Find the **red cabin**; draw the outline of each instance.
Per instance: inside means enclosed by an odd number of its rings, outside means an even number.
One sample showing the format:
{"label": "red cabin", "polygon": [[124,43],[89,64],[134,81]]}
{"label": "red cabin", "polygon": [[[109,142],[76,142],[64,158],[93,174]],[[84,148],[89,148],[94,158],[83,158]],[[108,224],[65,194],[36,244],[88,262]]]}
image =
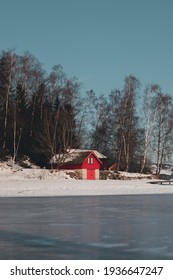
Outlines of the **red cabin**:
{"label": "red cabin", "polygon": [[80,175],[82,179],[92,180],[99,179],[99,171],[103,165],[102,158],[105,159],[106,157],[96,151],[86,150],[70,150],[68,154],[64,158],[61,162],[62,163],[57,164],[57,162],[54,157],[51,161],[53,168],[57,168],[63,170],[73,170],[77,171]]}

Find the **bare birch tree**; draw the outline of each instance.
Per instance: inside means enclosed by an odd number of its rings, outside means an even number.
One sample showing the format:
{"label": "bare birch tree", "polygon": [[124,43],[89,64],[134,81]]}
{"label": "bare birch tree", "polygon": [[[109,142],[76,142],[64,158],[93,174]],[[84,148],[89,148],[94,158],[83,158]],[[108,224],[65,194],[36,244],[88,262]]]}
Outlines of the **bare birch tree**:
{"label": "bare birch tree", "polygon": [[173,126],[173,119],[172,121],[173,111],[172,98],[168,95],[166,95],[161,92],[160,91],[157,98],[157,102],[158,116],[155,128],[155,135],[154,135],[156,146],[156,164],[157,168],[156,170],[156,174],[159,175],[162,167],[163,161],[168,155],[168,150],[170,142],[170,137],[172,136]]}
{"label": "bare birch tree", "polygon": [[124,89],[119,97],[120,100],[118,100],[118,95],[116,99],[117,116],[119,128],[119,141],[118,156],[119,164],[123,165],[125,171],[128,171],[130,166],[130,162],[132,159],[134,155],[136,147],[137,130],[136,129],[137,125],[136,108],[136,92],[139,86],[139,82],[136,78],[132,76],[128,76],[125,80],[125,84]]}
{"label": "bare birch tree", "polygon": [[158,91],[160,91],[160,89],[158,85],[147,85],[144,92],[143,106],[144,118],[143,117],[144,131],[143,150],[142,154],[141,163],[140,173],[143,173],[146,163],[148,153],[149,149],[151,143],[150,142],[153,136],[153,132],[156,122],[159,113],[157,105],[157,99]]}
{"label": "bare birch tree", "polygon": [[6,52],[4,51],[1,56],[0,63],[0,77],[1,97],[1,101],[4,106],[3,112],[4,118],[3,123],[4,121],[3,130],[3,141],[2,148],[6,150],[7,132],[8,119],[9,109],[9,101],[12,88],[12,82],[13,76],[15,72],[14,70],[15,66],[16,56],[14,52],[15,51],[8,51]]}

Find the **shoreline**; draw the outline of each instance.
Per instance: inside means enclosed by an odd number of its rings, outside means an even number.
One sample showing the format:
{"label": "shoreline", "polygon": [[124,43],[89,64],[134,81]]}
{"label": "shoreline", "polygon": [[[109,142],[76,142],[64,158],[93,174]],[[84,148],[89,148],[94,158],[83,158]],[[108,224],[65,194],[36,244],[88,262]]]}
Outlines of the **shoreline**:
{"label": "shoreline", "polygon": [[97,180],[91,181],[87,180],[61,179],[47,179],[41,180],[37,179],[19,180],[10,180],[0,180],[0,198],[7,197],[33,197],[68,196],[77,196],[114,195],[131,195],[154,194],[173,194],[173,185],[163,185],[157,184],[157,180],[151,179],[116,180]]}

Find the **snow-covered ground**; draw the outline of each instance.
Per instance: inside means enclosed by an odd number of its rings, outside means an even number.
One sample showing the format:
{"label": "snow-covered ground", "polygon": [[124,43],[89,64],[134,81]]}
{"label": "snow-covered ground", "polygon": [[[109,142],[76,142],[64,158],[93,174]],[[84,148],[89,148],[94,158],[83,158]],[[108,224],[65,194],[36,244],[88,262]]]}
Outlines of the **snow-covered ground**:
{"label": "snow-covered ground", "polygon": [[[93,181],[85,180],[76,180],[69,177],[71,176],[61,171],[52,173],[48,170],[40,169],[18,169],[18,171],[12,171],[12,169],[4,167],[0,169],[0,197],[7,197],[39,196],[68,196],[91,195],[121,195],[144,194],[154,194],[173,193],[173,185],[161,185],[157,183],[157,180],[153,179],[152,180],[150,175],[148,178],[134,179],[134,177],[139,178],[139,174],[131,174],[133,179],[123,180],[97,180]],[[130,177],[130,174],[122,174],[127,176]]]}

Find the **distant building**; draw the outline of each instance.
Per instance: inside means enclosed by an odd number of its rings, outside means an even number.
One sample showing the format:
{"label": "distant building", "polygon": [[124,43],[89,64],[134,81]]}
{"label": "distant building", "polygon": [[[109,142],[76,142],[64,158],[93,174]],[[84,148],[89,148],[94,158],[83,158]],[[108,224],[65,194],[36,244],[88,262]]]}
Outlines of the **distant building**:
{"label": "distant building", "polygon": [[118,168],[118,163],[114,163],[108,167],[108,170],[111,171],[117,172]]}
{"label": "distant building", "polygon": [[54,169],[69,170],[73,170],[77,171],[82,179],[93,180],[99,179],[100,175],[100,169],[104,169],[105,167],[105,163],[106,157],[102,154],[97,151],[93,150],[87,150],[71,149],[66,153],[62,155],[58,155],[53,157],[50,162],[52,166]]}

